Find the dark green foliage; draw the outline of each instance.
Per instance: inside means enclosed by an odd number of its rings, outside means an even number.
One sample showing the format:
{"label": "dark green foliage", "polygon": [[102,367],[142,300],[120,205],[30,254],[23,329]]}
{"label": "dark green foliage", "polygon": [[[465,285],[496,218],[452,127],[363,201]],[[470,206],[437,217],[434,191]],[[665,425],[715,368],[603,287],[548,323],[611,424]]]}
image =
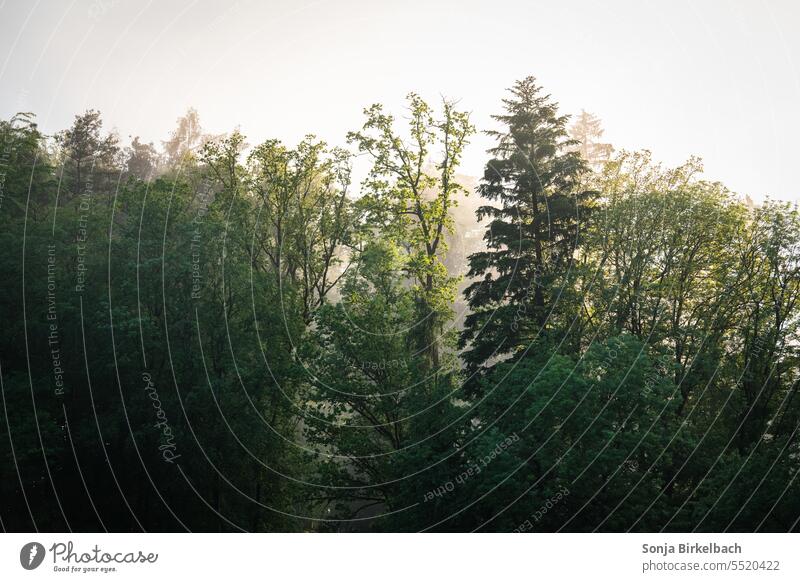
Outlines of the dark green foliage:
{"label": "dark green foliage", "polygon": [[[410,95],[411,124],[404,141],[380,106],[369,107],[363,131],[349,137],[374,163],[357,200],[349,195],[351,155],[308,136],[293,148],[271,139],[250,149],[239,132],[213,139],[202,135],[194,110],[183,118],[162,152],[136,139],[125,149],[103,129],[100,113],[89,111],[53,139],[41,134],[29,113],[0,123],[0,269],[5,277],[0,302],[0,524],[8,531],[90,531],[797,531],[800,405],[800,215],[793,205],[768,201],[750,208],[717,183],[702,181],[698,159],[671,170],[654,164],[648,152],[599,153],[587,140],[602,133],[596,120],[586,121],[581,145],[570,140],[555,104],[529,77],[514,85],[480,189],[486,249],[471,256],[466,293],[470,308],[458,348],[452,308],[458,279],[448,271],[446,233],[454,227],[450,212],[464,190],[455,180],[462,150],[473,130],[468,116],[446,100],[438,117],[417,95]],[[592,151],[591,170],[579,153]]]}
{"label": "dark green foliage", "polygon": [[[497,139],[497,146],[490,151],[492,158],[487,164],[478,193],[488,201],[478,209],[478,217],[489,219],[484,237],[487,249],[469,256],[469,276],[477,279],[464,291],[472,311],[466,318],[461,340],[468,372],[477,376],[499,358],[514,354],[557,328],[565,329],[565,321],[574,316],[571,286],[575,268],[574,257],[582,241],[581,232],[585,227],[594,193],[585,189],[580,180],[587,170],[586,163],[573,148],[577,143],[567,138],[567,116],[559,116],[556,103],[542,93],[532,76],[516,83],[504,101],[505,113],[493,117],[505,127],[488,133]],[[478,384],[473,380],[467,385],[473,388]]]}

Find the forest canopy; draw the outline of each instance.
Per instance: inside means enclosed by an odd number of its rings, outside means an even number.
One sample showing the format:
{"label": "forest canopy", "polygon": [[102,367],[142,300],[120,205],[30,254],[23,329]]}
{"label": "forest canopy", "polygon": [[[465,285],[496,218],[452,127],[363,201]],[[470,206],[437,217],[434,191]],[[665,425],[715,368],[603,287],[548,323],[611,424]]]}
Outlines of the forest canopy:
{"label": "forest canopy", "polygon": [[[603,140],[601,120],[584,111],[570,118],[532,76],[515,82],[496,109],[492,128],[478,128],[456,100],[429,102],[411,92],[401,112],[375,104],[364,109],[363,122],[334,146],[308,134],[294,145],[271,139],[253,145],[238,131],[207,135],[191,109],[159,145],[133,138],[125,144],[94,109],[77,115],[71,127],[46,136],[30,112],[0,122],[0,239],[4,293],[0,294],[0,405],[7,430],[0,432],[0,519],[8,531],[797,531],[800,512],[799,382],[800,217],[796,205],[768,199],[757,204],[704,177],[702,163],[694,156],[675,168],[662,165],[647,151],[618,151]],[[479,130],[493,138],[482,177],[471,179],[460,170],[464,150]],[[369,167],[363,180],[354,178],[355,159]]]}

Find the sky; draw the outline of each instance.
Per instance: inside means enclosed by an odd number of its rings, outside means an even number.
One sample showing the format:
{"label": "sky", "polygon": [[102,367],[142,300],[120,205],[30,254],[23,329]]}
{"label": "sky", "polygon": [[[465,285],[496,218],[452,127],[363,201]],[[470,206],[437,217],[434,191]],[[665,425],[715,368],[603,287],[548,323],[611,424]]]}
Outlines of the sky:
{"label": "sky", "polygon": [[[163,141],[189,106],[197,109],[206,132],[216,134],[240,128],[251,144],[276,137],[291,145],[310,132],[334,145],[345,145],[346,132],[361,127],[363,107],[379,101],[401,116],[404,96],[412,90],[429,100],[456,99],[481,131],[492,127],[491,114],[499,113],[504,92],[517,79],[533,74],[567,114],[588,110],[603,120],[606,140],[619,149],[650,149],[658,160],[674,165],[694,154],[704,159],[707,178],[724,182],[730,189],[762,201],[764,197],[800,201],[795,171],[800,149],[800,2],[763,0],[735,1],[710,0],[632,1],[507,0],[285,1],[240,2],[111,0],[64,1],[50,0],[0,0],[0,116],[6,119],[18,111],[35,111],[42,131],[54,132],[69,126],[75,114],[92,107],[101,111],[107,128],[115,128],[124,139],[137,135],[145,141]],[[464,155],[463,174],[481,176],[489,138],[477,134]]]}

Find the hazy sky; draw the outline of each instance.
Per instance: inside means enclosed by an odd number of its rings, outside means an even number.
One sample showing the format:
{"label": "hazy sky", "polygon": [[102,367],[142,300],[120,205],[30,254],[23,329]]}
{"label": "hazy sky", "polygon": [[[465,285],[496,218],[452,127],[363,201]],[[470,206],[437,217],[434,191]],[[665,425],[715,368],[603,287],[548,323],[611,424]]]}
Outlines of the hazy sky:
{"label": "hazy sky", "polygon": [[[794,169],[800,156],[800,2],[790,0],[629,2],[525,1],[285,1],[250,2],[91,0],[86,2],[6,0],[0,3],[0,116],[7,117],[19,110],[33,110],[46,133],[68,127],[74,114],[91,107],[101,110],[108,127],[116,127],[122,136],[139,135],[147,141],[164,139],[186,108],[195,106],[208,133],[223,133],[239,125],[251,144],[275,136],[292,144],[309,131],[334,144],[343,144],[346,131],[360,127],[362,107],[378,100],[396,108],[411,89],[432,100],[442,95],[459,99],[479,128],[486,128],[505,90],[516,79],[533,73],[568,114],[584,108],[603,119],[607,139],[619,148],[650,148],[658,159],[675,164],[693,153],[704,157],[708,177],[724,181],[731,189],[754,196],[800,200]],[[487,138],[477,137],[466,154],[464,173],[481,175]]]}

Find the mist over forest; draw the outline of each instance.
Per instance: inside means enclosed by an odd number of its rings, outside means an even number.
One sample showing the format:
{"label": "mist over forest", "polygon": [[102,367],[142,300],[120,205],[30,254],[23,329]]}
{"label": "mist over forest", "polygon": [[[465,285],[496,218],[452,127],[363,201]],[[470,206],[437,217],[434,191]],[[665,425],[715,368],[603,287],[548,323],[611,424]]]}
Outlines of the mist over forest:
{"label": "mist over forest", "polygon": [[[533,76],[510,81],[489,127],[478,127],[457,100],[428,101],[411,92],[400,110],[364,102],[362,124],[331,144],[310,135],[290,143],[272,139],[254,143],[237,129],[218,136],[205,133],[200,113],[190,108],[157,144],[117,135],[96,110],[78,111],[71,126],[44,134],[34,113],[21,112],[0,122],[0,244],[4,291],[0,296],[0,419],[0,517],[4,531],[193,531],[226,532],[476,531],[517,532],[797,531],[800,519],[799,364],[800,218],[796,204],[737,193],[704,176],[702,161],[688,150],[684,164],[661,164],[648,150],[626,151],[605,140],[601,119],[583,110],[569,116]],[[482,176],[467,176],[461,166],[468,143],[484,131],[493,141]]]}

